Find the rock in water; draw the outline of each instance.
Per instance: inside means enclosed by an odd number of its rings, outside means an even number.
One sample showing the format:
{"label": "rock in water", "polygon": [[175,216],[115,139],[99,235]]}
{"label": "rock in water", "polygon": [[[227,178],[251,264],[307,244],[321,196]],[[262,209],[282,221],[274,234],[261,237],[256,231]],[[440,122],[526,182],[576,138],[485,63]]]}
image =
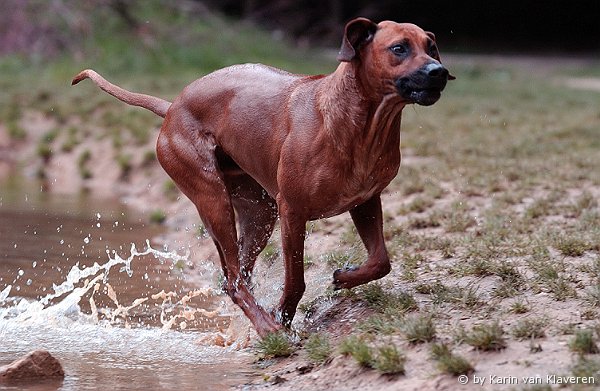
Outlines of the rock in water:
{"label": "rock in water", "polygon": [[42,350],[35,350],[8,365],[0,367],[0,383],[15,381],[34,381],[37,379],[60,379],[64,378],[64,371],[59,361],[51,355],[48,351]]}

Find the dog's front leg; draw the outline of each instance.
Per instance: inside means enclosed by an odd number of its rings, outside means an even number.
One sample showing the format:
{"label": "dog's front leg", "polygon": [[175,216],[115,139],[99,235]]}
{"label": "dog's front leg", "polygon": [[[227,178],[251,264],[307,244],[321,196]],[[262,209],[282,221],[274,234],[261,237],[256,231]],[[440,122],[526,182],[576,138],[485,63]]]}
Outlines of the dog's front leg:
{"label": "dog's front leg", "polygon": [[305,232],[307,219],[300,214],[294,212],[281,197],[278,197],[278,203],[280,218],[282,245],[285,269],[284,286],[283,292],[276,315],[276,317],[284,326],[289,327],[294,317],[297,306],[302,297],[305,290],[304,271],[304,248]]}
{"label": "dog's front leg", "polygon": [[383,221],[380,195],[378,194],[367,201],[351,210],[350,213],[359,234],[368,252],[368,259],[364,264],[357,268],[349,268],[345,270],[339,269],[334,272],[334,285],[337,289],[346,288],[348,289],[371,281],[382,277],[389,273],[391,269],[390,263],[383,236]]}

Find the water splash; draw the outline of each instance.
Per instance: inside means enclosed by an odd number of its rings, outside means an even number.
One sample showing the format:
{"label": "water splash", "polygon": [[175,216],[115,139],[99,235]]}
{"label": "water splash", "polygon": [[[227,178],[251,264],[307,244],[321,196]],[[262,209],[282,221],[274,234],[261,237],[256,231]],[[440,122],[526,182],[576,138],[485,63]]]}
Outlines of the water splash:
{"label": "water splash", "polygon": [[1,292],[0,293],[0,304],[4,303],[10,293],[12,286],[13,285],[9,285]]}
{"label": "water splash", "polygon": [[47,305],[49,301],[73,290],[76,284],[85,278],[95,275],[101,271],[105,272],[103,279],[106,283],[110,269],[116,265],[124,265],[119,271],[121,272],[125,271],[130,278],[133,273],[131,267],[131,263],[134,258],[151,254],[158,258],[170,259],[174,263],[181,261],[187,261],[190,252],[183,256],[170,252],[163,252],[152,248],[148,240],[146,241],[147,249],[141,252],[137,250],[135,244],[131,243],[130,256],[125,260],[115,253],[112,259],[109,254],[109,261],[101,266],[96,261],[93,266],[80,269],[78,262],[73,266],[69,272],[65,281],[59,285],[53,284],[54,293],[43,297],[40,301],[43,305]]}
{"label": "water splash", "polygon": [[[189,257],[189,250],[185,255],[153,249],[147,239],[145,250],[140,251],[132,243],[129,257],[123,258],[114,252],[112,258],[107,250],[110,259],[104,264],[95,263],[89,267],[80,267],[79,263],[75,264],[69,271],[65,280],[59,285],[53,283],[53,293],[50,293],[36,301],[28,301],[22,298],[15,306],[0,309],[0,320],[10,318],[20,322],[29,321],[33,322],[64,317],[78,317],[98,324],[101,315],[113,325],[119,317],[125,321],[125,326],[129,328],[128,319],[129,311],[149,300],[162,300],[160,319],[163,329],[170,329],[176,325],[182,330],[187,328],[189,322],[201,317],[208,319],[212,319],[226,312],[223,304],[218,308],[210,311],[203,308],[193,308],[188,305],[192,298],[200,296],[209,297],[217,293],[208,287],[191,291],[177,299],[178,293],[164,291],[144,297],[136,299],[129,305],[122,304],[118,301],[116,293],[108,281],[108,277],[112,268],[121,265],[119,272],[126,272],[130,278],[133,274],[131,264],[134,259],[142,256],[151,255],[158,259],[168,259],[174,264],[187,261]],[[114,304],[116,308],[106,308],[98,309],[94,297],[102,284],[104,288],[104,292]],[[82,314],[79,305],[83,297],[92,290],[89,300],[91,314]],[[8,302],[12,286],[8,285],[0,294],[0,304]],[[55,299],[65,296],[58,303],[49,304]]]}

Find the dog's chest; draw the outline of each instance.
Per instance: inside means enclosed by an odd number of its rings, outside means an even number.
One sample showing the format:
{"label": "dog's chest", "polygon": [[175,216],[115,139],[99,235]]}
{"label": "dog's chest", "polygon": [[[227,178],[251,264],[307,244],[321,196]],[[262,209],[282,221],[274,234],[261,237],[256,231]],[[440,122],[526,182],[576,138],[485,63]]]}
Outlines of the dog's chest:
{"label": "dog's chest", "polygon": [[382,191],[391,181],[396,176],[399,166],[399,160],[398,163],[392,163],[386,162],[386,164],[376,165],[363,170],[354,172],[354,175],[350,176],[346,185],[345,191],[341,192],[340,196],[342,196],[341,200],[350,205],[352,208],[361,204]]}
{"label": "dog's chest", "polygon": [[398,171],[400,160],[400,153],[388,159],[382,159],[378,164],[353,166],[351,170],[342,171],[334,174],[330,171],[326,176],[320,178],[310,197],[313,208],[312,219],[328,217],[340,214],[350,210],[362,204],[377,194],[381,193],[396,175]]}

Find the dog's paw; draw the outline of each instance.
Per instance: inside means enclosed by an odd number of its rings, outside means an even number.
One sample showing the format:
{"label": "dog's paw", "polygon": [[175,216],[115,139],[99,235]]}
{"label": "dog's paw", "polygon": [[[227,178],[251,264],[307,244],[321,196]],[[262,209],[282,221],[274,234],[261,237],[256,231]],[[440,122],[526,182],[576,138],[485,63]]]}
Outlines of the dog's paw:
{"label": "dog's paw", "polygon": [[341,277],[345,274],[345,273],[354,271],[358,269],[358,267],[353,265],[347,264],[345,264],[342,268],[338,269],[335,270],[333,274],[333,284],[334,290],[339,290],[345,288],[346,288],[345,283]]}

